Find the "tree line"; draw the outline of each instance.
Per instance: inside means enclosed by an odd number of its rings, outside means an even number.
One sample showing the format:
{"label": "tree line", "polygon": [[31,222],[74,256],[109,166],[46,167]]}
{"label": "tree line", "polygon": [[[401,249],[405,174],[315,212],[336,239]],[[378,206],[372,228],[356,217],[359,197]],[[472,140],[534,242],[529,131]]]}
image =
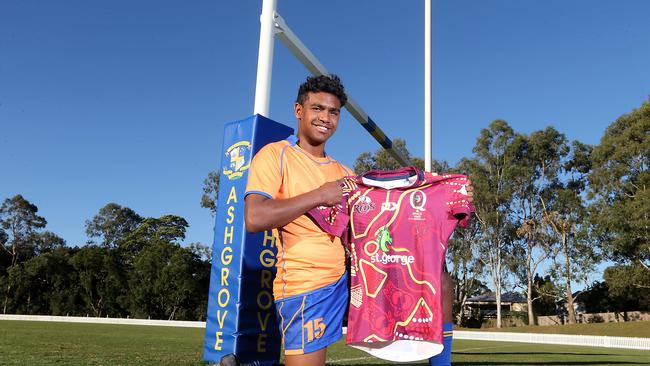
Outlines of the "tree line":
{"label": "tree line", "polygon": [[90,220],[86,221],[86,232],[90,240],[82,247],[68,247],[64,239],[45,229],[47,222],[45,218],[38,215],[38,207],[20,195],[5,199],[0,209],[0,240],[3,250],[0,260],[0,303],[3,313],[78,316],[167,319],[172,320],[204,320],[206,315],[210,268],[209,251],[203,244],[195,243],[186,247],[180,246],[189,223],[183,218],[172,214],[154,218],[144,218],[131,209],[114,203],[107,204]]}
{"label": "tree line", "polygon": [[[497,326],[501,326],[501,294],[507,289],[521,291],[528,301],[528,324],[535,324],[536,316],[554,314],[558,299],[566,302],[569,322],[576,322],[573,283],[581,283],[588,288],[577,296],[593,311],[650,310],[650,171],[650,103],[648,99],[641,107],[623,115],[608,127],[597,146],[570,140],[553,126],[527,134],[516,132],[505,120],[495,120],[479,133],[471,157],[462,158],[454,167],[443,161],[434,161],[432,170],[440,172],[459,172],[469,175],[474,185],[475,218],[467,228],[458,230],[450,242],[447,259],[449,269],[455,279],[455,306],[458,323],[464,323],[462,308],[467,299],[490,289],[494,291],[497,304]],[[83,247],[67,247],[64,239],[46,230],[46,219],[38,215],[38,207],[20,195],[5,199],[0,209],[0,300],[3,313],[102,316],[189,320],[204,320],[206,312],[210,270],[210,248],[198,243],[181,246],[188,223],[181,216],[167,215],[157,218],[144,218],[131,209],[114,203],[107,204],[85,225],[89,242]],[[358,174],[371,169],[395,169],[400,166],[385,150],[361,153],[355,161],[354,169]],[[214,213],[218,204],[219,171],[212,171],[205,180],[200,205]],[[604,273],[604,282],[587,283],[589,277],[604,260],[614,262]],[[393,144],[418,167],[423,168],[423,160],[409,155],[405,140],[396,139]]]}

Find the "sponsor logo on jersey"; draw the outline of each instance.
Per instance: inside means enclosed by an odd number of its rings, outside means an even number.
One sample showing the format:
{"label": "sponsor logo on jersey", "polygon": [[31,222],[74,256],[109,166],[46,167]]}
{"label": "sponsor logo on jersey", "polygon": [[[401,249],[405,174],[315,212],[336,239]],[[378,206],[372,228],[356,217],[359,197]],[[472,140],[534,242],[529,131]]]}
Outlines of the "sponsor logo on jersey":
{"label": "sponsor logo on jersey", "polygon": [[384,211],[396,211],[398,207],[397,203],[393,202],[383,202],[382,205],[381,210]]}
{"label": "sponsor logo on jersey", "polygon": [[376,235],[376,240],[380,249],[384,252],[388,252],[389,250],[388,246],[391,245],[393,240],[391,235],[390,232],[387,227],[384,226],[377,230]]}
{"label": "sponsor logo on jersey", "polygon": [[392,255],[384,253],[378,253],[371,257],[371,263],[381,263],[385,265],[388,264],[400,264],[404,266],[414,263],[414,256],[400,255]]}
{"label": "sponsor logo on jersey", "polygon": [[354,206],[354,212],[361,214],[365,214],[369,212],[370,211],[375,210],[375,205],[372,201],[370,197],[366,196],[360,196]]}
{"label": "sponsor logo on jersey", "polygon": [[251,143],[248,141],[239,141],[229,147],[226,151],[226,155],[227,159],[225,159],[227,165],[223,167],[223,174],[226,175],[229,180],[234,180],[240,178],[243,174],[250,166],[250,157]]}

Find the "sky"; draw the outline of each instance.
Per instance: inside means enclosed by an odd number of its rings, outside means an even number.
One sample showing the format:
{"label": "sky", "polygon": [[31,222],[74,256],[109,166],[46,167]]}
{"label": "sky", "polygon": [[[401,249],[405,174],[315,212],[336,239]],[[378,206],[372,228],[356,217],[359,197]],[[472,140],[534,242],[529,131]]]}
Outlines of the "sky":
{"label": "sky", "polygon": [[[4,0],[0,2],[0,200],[20,194],[39,207],[39,214],[48,220],[47,228],[74,246],[86,244],[85,223],[110,201],[129,207],[146,218],[170,214],[183,216],[190,224],[184,244],[199,242],[211,245],[214,217],[199,204],[205,176],[222,165],[220,155],[224,123],[247,118],[253,111],[262,0],[124,1],[64,1]],[[552,125],[571,139],[597,145],[609,123],[647,101],[650,93],[650,21],[650,2],[643,0],[568,1],[494,0],[489,1],[433,0],[433,158],[455,164],[463,157],[470,157],[480,131],[496,119],[505,119],[517,132],[530,133]],[[404,138],[412,155],[423,158],[424,74],[424,1],[278,0],[278,13],[330,72],[340,75],[348,92],[391,138]],[[292,110],[298,86],[309,73],[276,39],[269,117],[295,128]],[[347,112],[343,112],[338,130],[326,152],[351,167],[359,153],[378,150],[379,146]]]}

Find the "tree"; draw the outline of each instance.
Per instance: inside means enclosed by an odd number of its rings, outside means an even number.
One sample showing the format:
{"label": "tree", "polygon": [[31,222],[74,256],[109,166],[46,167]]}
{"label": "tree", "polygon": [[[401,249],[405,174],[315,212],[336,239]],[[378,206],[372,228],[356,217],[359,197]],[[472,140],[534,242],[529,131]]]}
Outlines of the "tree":
{"label": "tree", "polygon": [[201,207],[209,209],[211,212],[212,216],[216,216],[216,204],[218,200],[218,195],[219,179],[220,175],[219,171],[211,171],[208,175],[204,180],[203,185],[203,192],[200,203]]}
{"label": "tree", "polygon": [[10,294],[7,309],[19,314],[34,314],[65,315],[78,312],[78,290],[77,285],[78,281],[77,274],[69,263],[71,248],[59,248],[53,251],[45,253],[13,266],[9,271],[8,281],[14,289]]}
{"label": "tree", "polygon": [[480,295],[482,290],[488,289],[480,282],[484,267],[484,263],[480,261],[474,249],[478,247],[477,242],[480,238],[479,234],[480,226],[476,220],[471,220],[469,224],[466,228],[458,228],[457,230],[449,241],[447,253],[447,259],[451,266],[451,274],[454,281],[454,314],[456,314],[456,323],[460,325],[465,323],[464,315],[462,311],[468,298],[476,295]]}
{"label": "tree", "polygon": [[0,245],[4,246],[6,244],[8,240],[8,236],[6,232],[0,227]]}
{"label": "tree", "polygon": [[[11,259],[9,255],[9,252],[5,250],[1,250],[3,251],[0,251],[0,278],[6,271],[6,269],[10,264]],[[8,241],[8,236],[4,230],[0,226],[0,245],[3,249],[4,248]]]}
{"label": "tree", "polygon": [[140,224],[125,240],[125,246],[129,247],[141,243],[157,241],[179,242],[184,239],[186,230],[189,225],[185,219],[179,216],[173,215],[164,215],[159,218],[145,218]]}
{"label": "tree", "polygon": [[[134,211],[127,207],[123,207],[115,203],[109,203],[99,210],[98,214],[94,216],[92,220],[86,220],[86,233],[91,240],[88,241],[89,244],[97,244],[109,248],[116,248],[125,237],[136,229],[143,219]],[[92,240],[97,238],[98,242]]]}
{"label": "tree", "polygon": [[560,246],[561,256],[557,257],[551,272],[555,277],[563,279],[565,296],[567,301],[567,309],[569,317],[569,323],[574,324],[576,320],[572,287],[572,281],[581,280],[587,281],[587,274],[593,271],[596,263],[600,260],[594,244],[593,236],[587,221],[587,211],[584,199],[586,188],[587,176],[591,169],[591,162],[589,157],[591,153],[591,147],[574,140],[572,145],[569,159],[563,163],[561,172],[564,177],[553,190],[553,195],[546,200],[541,200],[544,212],[543,221],[555,236]]}
{"label": "tree", "polygon": [[[185,273],[181,271],[174,272],[176,279],[169,275],[170,268],[176,268],[180,265],[176,262],[178,258],[174,256],[175,251],[181,249],[179,243],[184,239],[186,230],[189,225],[184,218],[173,215],[165,215],[158,218],[145,218],[136,229],[127,236],[121,244],[119,249],[128,269],[128,279],[131,301],[129,305],[130,313],[137,317],[168,318],[174,318],[178,309],[187,298],[179,295],[175,286],[187,278]],[[191,255],[191,250],[184,249]],[[178,290],[184,293],[188,292],[184,290]]]}
{"label": "tree", "polygon": [[[609,253],[609,257],[621,264],[632,266],[638,266],[640,270],[650,272],[650,170],[650,98],[640,108],[620,117],[608,127],[599,144],[594,149],[592,156],[593,170],[589,177],[590,187],[589,197],[595,201],[590,212],[595,231],[605,252]],[[633,287],[648,290],[650,286],[646,276],[634,277]]]}
{"label": "tree", "polygon": [[633,264],[631,265],[617,265],[606,268],[604,275],[605,282],[607,286],[609,295],[613,298],[618,306],[615,311],[642,310],[646,311],[650,309],[650,290],[639,285],[641,284],[650,283],[650,271],[648,271],[642,266]]}
{"label": "tree", "polygon": [[187,247],[192,253],[203,261],[211,263],[212,259],[212,246],[205,245],[199,242],[193,242],[195,243],[190,243]]}
{"label": "tree", "polygon": [[115,317],[126,315],[126,309],[128,302],[127,274],[121,264],[115,249],[90,245],[82,248],[69,260],[78,274],[79,281],[80,295],[86,309],[86,313],[90,312],[96,317],[107,315]]}
{"label": "tree", "polygon": [[475,189],[474,204],[476,211],[476,218],[480,227],[475,249],[480,255],[479,259],[484,263],[494,286],[497,305],[497,327],[501,328],[501,297],[506,267],[506,261],[512,251],[511,247],[514,235],[514,227],[509,218],[511,201],[514,193],[515,183],[514,176],[516,172],[515,166],[520,157],[521,148],[515,133],[509,125],[504,120],[496,120],[487,128],[482,130],[473,151],[476,157],[472,159],[463,159],[459,165],[461,171],[468,172]]}
{"label": "tree", "polygon": [[[0,207],[0,226],[5,234],[3,235],[5,244],[1,247],[11,258],[8,270],[17,265],[20,259],[28,259],[34,255],[34,248],[32,240],[37,230],[45,227],[47,223],[45,218],[37,215],[38,210],[37,206],[28,201],[21,195],[17,195],[11,198],[7,198]],[[9,281],[5,288],[5,297],[3,307],[3,313],[6,314],[8,300],[10,295],[11,287],[11,281]]]}
{"label": "tree", "polygon": [[17,195],[13,197],[6,199],[0,207],[0,226],[6,233],[8,245],[3,245],[3,249],[11,256],[11,266],[15,265],[21,257],[29,258],[34,254],[31,240],[36,232],[40,229],[46,227],[47,221],[42,217],[37,215],[38,210],[37,206],[24,199],[22,195]]}
{"label": "tree", "polygon": [[533,302],[534,310],[534,314],[543,316],[554,315],[557,313],[556,301],[560,296],[560,292],[552,280],[550,274],[542,277],[536,273],[533,282],[533,298],[537,300]]}
{"label": "tree", "polygon": [[570,151],[565,136],[550,126],[546,129],[534,132],[529,136],[519,136],[522,149],[521,159],[515,167],[517,171],[513,178],[516,182],[512,204],[512,211],[515,217],[517,227],[518,244],[515,248],[515,253],[520,254],[514,262],[513,271],[526,285],[525,291],[527,300],[528,324],[532,325],[536,324],[533,302],[539,298],[533,295],[535,290],[534,277],[540,264],[557,254],[559,248],[556,241],[548,235],[547,229],[542,220],[544,212],[542,202],[553,196],[559,181],[559,174],[564,159]]}
{"label": "tree", "polygon": [[[190,319],[202,316],[204,310],[203,305],[207,303],[209,264],[203,262],[189,250],[176,244],[161,240],[153,243],[142,250],[138,255],[129,274],[129,282],[133,301],[131,308],[132,314],[139,317],[149,317],[159,319]],[[200,308],[201,314],[197,313]]]}
{"label": "tree", "polygon": [[35,255],[39,255],[52,252],[58,249],[66,247],[66,241],[62,238],[55,234],[49,231],[42,232],[33,234],[32,239],[34,250]]}
{"label": "tree", "polygon": [[122,259],[126,266],[131,266],[138,254],[147,247],[161,241],[171,243],[179,244],[185,237],[186,228],[189,226],[186,220],[180,216],[172,215],[165,215],[158,218],[145,218],[134,231],[128,234],[123,240],[118,248]]}

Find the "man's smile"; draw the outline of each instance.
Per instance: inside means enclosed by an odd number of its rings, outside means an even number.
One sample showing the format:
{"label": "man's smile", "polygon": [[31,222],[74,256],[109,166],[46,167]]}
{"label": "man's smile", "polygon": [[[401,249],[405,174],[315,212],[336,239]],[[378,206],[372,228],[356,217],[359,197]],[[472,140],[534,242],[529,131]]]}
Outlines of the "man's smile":
{"label": "man's smile", "polygon": [[316,127],[316,128],[318,131],[326,133],[327,132],[331,129],[327,127],[326,126],[312,123],[312,126]]}

